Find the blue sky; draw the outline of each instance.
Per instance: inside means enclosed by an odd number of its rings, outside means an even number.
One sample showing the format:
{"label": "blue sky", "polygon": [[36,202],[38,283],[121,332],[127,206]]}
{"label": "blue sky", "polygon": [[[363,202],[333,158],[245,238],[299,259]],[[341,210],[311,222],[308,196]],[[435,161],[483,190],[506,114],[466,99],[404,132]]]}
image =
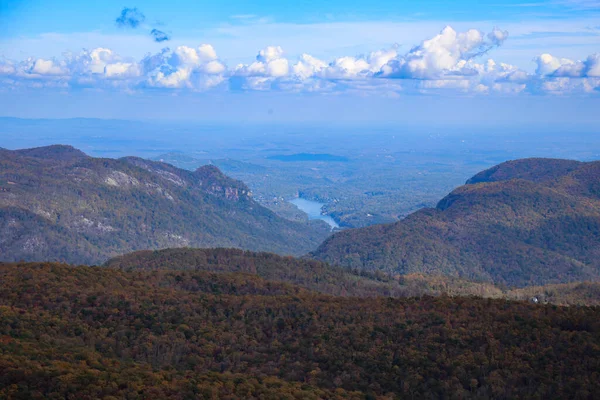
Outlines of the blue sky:
{"label": "blue sky", "polygon": [[[499,105],[518,97],[531,104],[560,103],[561,99],[550,102],[546,98],[577,99],[585,111],[594,112],[600,93],[600,0],[513,1],[338,1],[242,1],[215,2],[186,0],[130,2],[107,0],[99,2],[80,1],[0,0],[0,103],[5,115],[39,116],[47,112],[26,106],[33,97],[51,99],[57,116],[102,115],[102,99],[119,98],[119,104],[135,108],[135,115],[143,119],[145,111],[164,102],[164,96],[178,96],[183,109],[202,103],[205,110],[227,99],[238,106],[230,114],[242,118],[244,100],[262,102],[284,99],[292,107],[308,109],[337,96],[336,104],[374,97],[389,104],[407,104],[417,97],[430,98],[475,98],[484,96]],[[375,107],[362,114],[366,120],[383,118],[385,106]],[[122,12],[136,20],[115,23]],[[161,113],[147,112],[147,119]]]}

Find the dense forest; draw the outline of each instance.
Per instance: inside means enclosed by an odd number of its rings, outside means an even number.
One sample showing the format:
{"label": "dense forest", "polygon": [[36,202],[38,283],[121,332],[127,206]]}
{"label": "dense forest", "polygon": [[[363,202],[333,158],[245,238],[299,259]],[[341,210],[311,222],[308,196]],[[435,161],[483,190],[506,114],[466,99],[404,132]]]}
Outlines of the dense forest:
{"label": "dense forest", "polygon": [[587,280],[598,281],[600,277],[600,162],[585,163],[573,161],[545,159],[525,159],[502,164],[479,174],[441,200],[435,208],[423,209],[396,223],[339,232],[328,239],[312,254],[315,258],[342,266],[402,274],[418,273],[431,274],[442,274],[512,286],[544,285]]}
{"label": "dense forest", "polygon": [[205,247],[223,246],[301,255],[315,248],[329,233],[329,228],[322,222],[307,223],[289,222],[255,202],[250,191],[242,182],[230,179],[213,166],[204,166],[193,172],[176,168],[167,164],[130,157],[116,160],[93,158],[69,146],[50,146],[41,148],[12,151],[0,149],[0,261],[58,261],[99,264],[114,256],[136,250],[186,246]]}
{"label": "dense forest", "polygon": [[232,398],[345,398],[349,399],[380,398],[593,398],[600,388],[600,307],[567,307],[471,297],[427,296],[397,299],[386,297],[364,298],[326,296],[294,285],[266,280],[255,274],[190,270],[126,270],[45,263],[33,264],[0,264],[0,398],[22,399],[51,398],[95,399],[100,398]]}
{"label": "dense forest", "polygon": [[142,270],[228,272],[233,273],[240,272],[253,274],[270,281],[287,283],[325,294],[339,296],[372,297],[411,297],[427,295],[470,296],[526,300],[536,297],[539,301],[562,305],[600,305],[600,282],[581,282],[568,284],[541,286],[517,289],[442,275],[413,274],[401,275],[391,275],[378,271],[369,271],[339,267],[306,258],[285,257],[269,253],[259,253],[234,249],[206,249],[179,248],[153,251],[139,251],[114,258],[108,261],[104,266],[127,271]]}

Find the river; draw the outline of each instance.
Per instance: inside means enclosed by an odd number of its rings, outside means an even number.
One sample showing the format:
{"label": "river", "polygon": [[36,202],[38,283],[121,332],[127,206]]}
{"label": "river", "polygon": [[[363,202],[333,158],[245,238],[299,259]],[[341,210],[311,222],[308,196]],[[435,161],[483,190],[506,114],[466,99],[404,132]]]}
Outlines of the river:
{"label": "river", "polygon": [[324,203],[319,202],[305,199],[301,198],[296,198],[288,201],[298,207],[302,211],[307,214],[310,220],[320,219],[329,224],[332,229],[340,227],[333,218],[328,215],[323,215],[321,214]]}

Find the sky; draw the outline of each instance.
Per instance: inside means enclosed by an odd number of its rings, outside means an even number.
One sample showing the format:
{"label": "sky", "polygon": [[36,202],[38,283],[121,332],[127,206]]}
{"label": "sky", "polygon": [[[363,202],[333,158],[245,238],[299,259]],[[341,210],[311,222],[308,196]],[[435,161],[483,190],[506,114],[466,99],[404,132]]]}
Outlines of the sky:
{"label": "sky", "polygon": [[236,121],[258,120],[293,121],[432,122],[498,123],[507,121],[541,123],[574,123],[597,124],[600,105],[600,0],[504,1],[360,1],[342,0],[292,2],[232,0],[224,2],[186,0],[130,2],[114,1],[0,0],[0,115],[28,118],[57,118],[80,117]]}

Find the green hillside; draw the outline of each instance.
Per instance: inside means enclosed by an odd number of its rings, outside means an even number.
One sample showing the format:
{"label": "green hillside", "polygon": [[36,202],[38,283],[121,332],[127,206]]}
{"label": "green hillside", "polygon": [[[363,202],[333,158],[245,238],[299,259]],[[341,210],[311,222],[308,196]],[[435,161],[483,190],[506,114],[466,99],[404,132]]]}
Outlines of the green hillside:
{"label": "green hillside", "polygon": [[600,162],[583,163],[560,160],[530,159],[505,163],[476,175],[465,186],[459,187],[439,202],[436,208],[421,210],[396,223],[340,232],[325,241],[312,255],[317,259],[348,267],[402,274],[416,273],[441,274],[514,286],[540,285],[587,280],[598,280],[600,276]]}

